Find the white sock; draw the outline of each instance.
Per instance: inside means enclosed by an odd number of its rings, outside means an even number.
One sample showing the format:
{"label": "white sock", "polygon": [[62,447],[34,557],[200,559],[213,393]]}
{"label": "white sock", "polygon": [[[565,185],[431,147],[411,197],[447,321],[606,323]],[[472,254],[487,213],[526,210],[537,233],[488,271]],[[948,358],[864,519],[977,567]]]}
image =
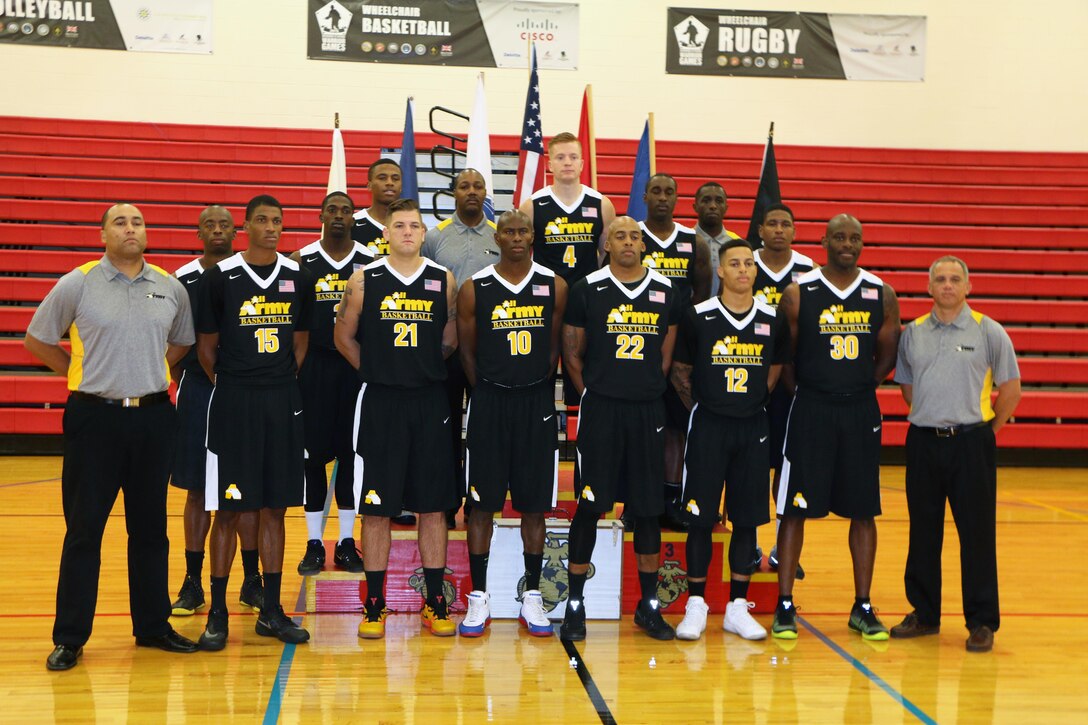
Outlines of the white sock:
{"label": "white sock", "polygon": [[324,512],[321,511],[313,512],[306,511],[305,516],[309,540],[321,540],[323,537],[324,521]]}
{"label": "white sock", "polygon": [[348,538],[354,538],[354,527],[356,516],[356,511],[350,510],[338,510],[339,530],[339,541]]}

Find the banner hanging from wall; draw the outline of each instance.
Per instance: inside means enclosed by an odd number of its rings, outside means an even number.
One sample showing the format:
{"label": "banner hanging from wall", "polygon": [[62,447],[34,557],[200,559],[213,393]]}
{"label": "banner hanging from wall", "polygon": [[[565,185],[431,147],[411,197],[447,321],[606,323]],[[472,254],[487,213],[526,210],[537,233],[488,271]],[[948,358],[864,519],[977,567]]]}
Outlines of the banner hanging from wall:
{"label": "banner hanging from wall", "polygon": [[212,0],[0,0],[0,42],[36,45],[156,52],[207,54],[212,53]]}
{"label": "banner hanging from wall", "polygon": [[835,79],[878,81],[924,81],[927,17],[685,8],[669,8],[667,13],[666,72],[676,74]]}
{"label": "banner hanging from wall", "polygon": [[529,68],[530,42],[536,43],[539,68],[575,70],[578,64],[579,5],[569,3],[530,2],[514,0],[416,0],[397,2],[390,0],[309,0],[307,52],[309,59],[429,65]]}

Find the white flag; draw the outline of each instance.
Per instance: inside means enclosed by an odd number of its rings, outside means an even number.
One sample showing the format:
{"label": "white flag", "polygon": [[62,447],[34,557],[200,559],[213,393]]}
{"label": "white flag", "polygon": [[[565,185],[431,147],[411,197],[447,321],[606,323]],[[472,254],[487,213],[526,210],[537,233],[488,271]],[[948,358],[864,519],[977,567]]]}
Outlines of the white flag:
{"label": "white flag", "polygon": [[332,155],[329,170],[327,193],[348,191],[346,175],[346,163],[345,146],[340,128],[335,128],[333,132],[332,145]]}
{"label": "white flag", "polygon": [[466,157],[466,167],[475,169],[482,175],[486,188],[484,211],[486,217],[493,221],[495,217],[494,210],[494,190],[492,176],[492,166],[483,73],[479,73],[478,82],[473,110],[471,114]]}

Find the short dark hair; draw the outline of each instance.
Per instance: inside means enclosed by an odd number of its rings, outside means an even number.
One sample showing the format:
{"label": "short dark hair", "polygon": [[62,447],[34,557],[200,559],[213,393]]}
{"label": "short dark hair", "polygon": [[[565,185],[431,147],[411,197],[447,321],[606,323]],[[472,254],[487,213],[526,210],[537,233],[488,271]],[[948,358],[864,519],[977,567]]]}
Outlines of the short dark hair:
{"label": "short dark hair", "polygon": [[676,181],[674,177],[667,173],[660,172],[654,174],[650,176],[645,185],[644,192],[648,192],[649,189],[654,179],[660,178],[664,178],[669,180],[673,182],[674,187],[678,186]]}
{"label": "short dark hair", "polygon": [[392,159],[386,158],[380,158],[369,166],[367,174],[368,181],[372,181],[376,169],[383,165],[391,165],[397,168],[399,172],[401,169],[399,163]]}
{"label": "short dark hair", "polygon": [[516,220],[526,224],[530,227],[530,232],[532,229],[532,222],[526,214],[517,209],[513,209],[502,213],[496,221],[496,231],[501,228],[505,228],[509,224]]}
{"label": "short dark hair", "polygon": [[341,191],[334,191],[325,196],[321,203],[321,209],[323,209],[331,198],[338,197],[345,197],[351,205],[353,210],[356,207],[354,202],[348,193]]}
{"label": "short dark hair", "polygon": [[261,206],[268,206],[278,208],[282,215],[283,209],[282,204],[275,198],[270,195],[264,194],[253,197],[247,204],[245,214],[245,221],[249,222],[254,211]]}
{"label": "short dark hair", "polygon": [[105,209],[102,215],[101,220],[101,227],[103,230],[105,229],[109,213],[114,207],[124,205],[130,205],[135,206],[130,202],[116,202]]}
{"label": "short dark hair", "polygon": [[751,250],[752,248],[748,241],[743,238],[731,238],[722,244],[718,252],[719,262],[727,250],[735,248],[745,248]]}
{"label": "short dark hair", "polygon": [[414,211],[419,214],[422,220],[422,213],[420,209],[419,203],[412,199],[408,198],[401,198],[390,203],[388,209],[387,220],[391,218],[394,213],[399,212],[409,212]]}
{"label": "short dark hair", "polygon": [[784,211],[789,215],[791,222],[794,221],[794,214],[791,208],[785,204],[780,202],[776,202],[769,205],[764,209],[761,224],[766,221],[767,216],[770,212],[777,211]]}
{"label": "short dark hair", "polygon": [[697,200],[701,195],[706,188],[711,187],[722,189],[724,195],[725,193],[724,187],[718,182],[712,181],[708,181],[699,186],[694,194],[694,198]]}

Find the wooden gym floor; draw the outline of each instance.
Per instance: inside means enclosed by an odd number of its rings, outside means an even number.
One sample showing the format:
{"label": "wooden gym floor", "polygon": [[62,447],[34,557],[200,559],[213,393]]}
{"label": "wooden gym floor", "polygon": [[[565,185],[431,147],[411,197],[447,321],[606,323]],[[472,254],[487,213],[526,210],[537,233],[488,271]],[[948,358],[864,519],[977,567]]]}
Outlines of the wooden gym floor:
{"label": "wooden gym floor", "polygon": [[[124,525],[119,504],[106,531],[96,629],[77,668],[60,674],[46,671],[63,522],[60,507],[59,458],[2,458],[0,470],[0,722],[252,722],[419,723],[540,722],[566,723],[831,722],[1081,722],[1088,714],[1085,693],[1088,644],[1088,587],[1084,554],[1088,547],[1088,477],[1083,469],[1001,469],[999,473],[998,537],[1003,623],[992,654],[966,654],[959,591],[958,541],[949,516],[945,541],[945,602],[942,634],[918,640],[865,643],[846,628],[852,590],[845,521],[810,522],[802,561],[809,576],[795,590],[803,627],[796,642],[746,642],[720,631],[721,602],[712,602],[708,632],[699,642],[655,642],[638,633],[630,622],[590,622],[588,640],[576,646],[583,668],[570,668],[571,654],[557,638],[538,640],[519,633],[516,622],[494,621],[490,635],[477,640],[441,639],[420,632],[417,616],[392,616],[385,641],[359,641],[356,615],[314,615],[304,618],[313,640],[296,648],[255,635],[253,613],[241,613],[235,599],[240,577],[231,578],[232,640],[225,652],[176,655],[134,648],[128,615]],[[883,507],[873,600],[888,627],[898,622],[907,610],[901,578],[908,530],[901,467],[883,471]],[[306,537],[301,510],[289,516],[283,601],[292,603],[303,582],[293,571]],[[184,570],[181,523],[182,493],[170,490],[171,594],[175,594]],[[176,629],[195,639],[203,629],[204,616],[172,619]],[[772,544],[773,528],[764,526],[759,535],[765,551]]]}

